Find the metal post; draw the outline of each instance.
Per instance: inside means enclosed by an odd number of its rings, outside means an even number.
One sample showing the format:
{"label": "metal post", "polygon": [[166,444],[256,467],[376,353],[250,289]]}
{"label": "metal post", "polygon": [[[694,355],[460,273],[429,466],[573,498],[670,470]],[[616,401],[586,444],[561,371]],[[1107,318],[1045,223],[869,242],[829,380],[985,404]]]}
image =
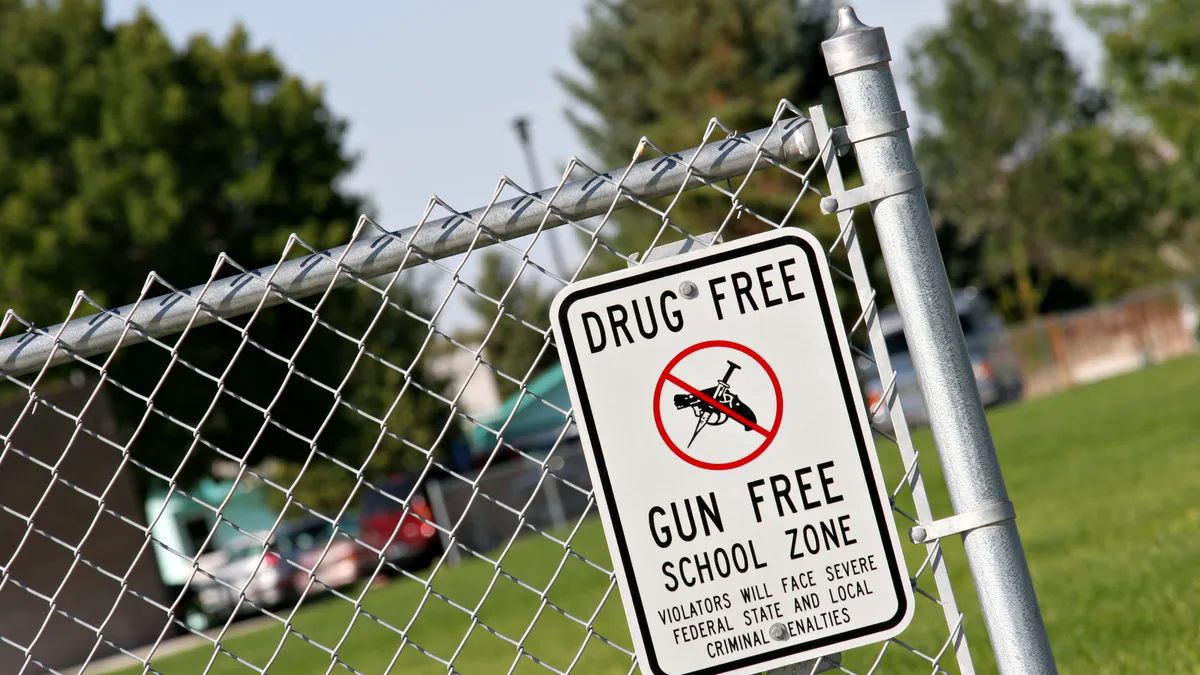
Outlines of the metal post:
{"label": "metal post", "polygon": [[822,44],[828,72],[834,79],[847,124],[844,133],[854,146],[868,199],[920,387],[926,399],[929,418],[954,510],[961,522],[980,516],[963,535],[963,542],[1000,672],[1006,675],[1057,671],[1014,520],[981,516],[1010,506],[935,234],[889,62],[891,58],[884,31],[861,24],[851,7],[842,7],[837,32]]}
{"label": "metal post", "polygon": [[1177,286],[1182,320],[1194,348],[1200,347],[1200,304],[1197,303],[1193,281],[1185,281]]}
{"label": "metal post", "polygon": [[[525,154],[530,176],[536,186],[545,185],[542,181],[532,144],[531,135],[529,131],[529,121],[527,117],[522,116],[514,119],[513,123],[516,134]],[[569,277],[570,271],[566,265],[561,245],[558,239],[558,233],[547,230],[540,235],[548,240],[556,270],[562,277]]]}
{"label": "metal post", "polygon": [[454,522],[449,514],[441,484],[437,480],[428,482],[426,491],[433,514],[433,521],[439,525],[437,529],[443,549],[446,553],[446,565],[454,565],[461,562],[461,555],[458,550],[458,546],[453,536],[445,530]]}
{"label": "metal post", "polygon": [[564,526],[566,523],[566,517],[560,492],[557,484],[557,480],[552,474],[546,476],[543,481],[543,494],[546,501],[551,526],[557,528]]}

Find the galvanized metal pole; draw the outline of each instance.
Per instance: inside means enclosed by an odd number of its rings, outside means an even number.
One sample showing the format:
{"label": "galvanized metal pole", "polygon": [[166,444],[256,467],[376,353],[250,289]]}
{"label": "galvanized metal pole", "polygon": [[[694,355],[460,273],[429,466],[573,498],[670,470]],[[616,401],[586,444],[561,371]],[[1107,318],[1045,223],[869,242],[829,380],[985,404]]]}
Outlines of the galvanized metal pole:
{"label": "galvanized metal pole", "polygon": [[1013,519],[994,516],[1011,508],[933,227],[890,66],[890,53],[883,29],[864,26],[850,7],[842,7],[836,33],[822,44],[828,70],[834,79],[847,124],[844,135],[853,142],[868,199],[918,380],[927,404],[930,423],[956,515],[956,531],[964,531],[964,545],[1000,672],[1006,675],[1057,672],[1016,525]]}

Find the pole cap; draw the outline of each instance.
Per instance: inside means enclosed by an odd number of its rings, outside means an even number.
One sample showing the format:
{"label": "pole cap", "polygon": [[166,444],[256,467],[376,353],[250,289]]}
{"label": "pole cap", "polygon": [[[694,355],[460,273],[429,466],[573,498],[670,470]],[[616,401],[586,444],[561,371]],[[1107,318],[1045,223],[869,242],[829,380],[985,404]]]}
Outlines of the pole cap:
{"label": "pole cap", "polygon": [[829,75],[836,76],[850,71],[892,60],[884,29],[880,27],[869,27],[861,22],[851,6],[843,6],[838,11],[838,27],[834,34],[821,44]]}

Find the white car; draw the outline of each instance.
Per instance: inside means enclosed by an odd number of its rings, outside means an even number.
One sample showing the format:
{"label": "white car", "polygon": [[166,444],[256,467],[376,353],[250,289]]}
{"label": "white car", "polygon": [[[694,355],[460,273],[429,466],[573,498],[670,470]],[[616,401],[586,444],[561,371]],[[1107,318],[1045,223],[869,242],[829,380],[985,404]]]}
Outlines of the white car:
{"label": "white car", "polygon": [[[244,537],[220,550],[200,556],[197,562],[200,568],[213,576],[216,580],[202,573],[197,573],[192,583],[196,600],[185,618],[187,625],[195,630],[205,630],[217,622],[227,619],[236,608],[239,616],[279,607],[294,597],[293,576],[294,569],[269,550],[264,557],[262,544],[249,537]],[[244,588],[245,600],[239,606],[239,591]]]}
{"label": "white car", "polygon": [[[1019,357],[1009,333],[1000,317],[981,293],[971,287],[954,292],[954,300],[982,401],[985,406],[999,405],[1021,399],[1023,390],[1023,379]],[[898,312],[893,306],[880,311],[878,317],[892,366],[896,374],[895,391],[905,411],[906,420],[912,425],[922,425],[928,423],[928,414],[923,396],[918,384]],[[879,378],[874,366],[860,357],[857,365],[864,390],[868,410],[875,409],[886,388]],[[886,431],[891,431],[891,419],[881,408],[874,420],[876,425]]]}

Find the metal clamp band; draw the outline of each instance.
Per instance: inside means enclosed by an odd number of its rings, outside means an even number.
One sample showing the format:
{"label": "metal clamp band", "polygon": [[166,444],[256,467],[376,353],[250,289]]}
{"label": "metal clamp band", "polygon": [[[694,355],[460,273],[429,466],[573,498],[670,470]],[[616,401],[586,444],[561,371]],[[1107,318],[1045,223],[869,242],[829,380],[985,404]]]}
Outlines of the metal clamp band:
{"label": "metal clamp band", "polygon": [[850,124],[832,129],[834,145],[843,146],[852,144],[908,129],[910,125],[905,111],[901,110],[890,114]]}
{"label": "metal clamp band", "polygon": [[822,211],[826,214],[849,210],[863,204],[875,202],[879,200],[923,187],[923,182],[919,171],[914,170],[906,173],[897,175],[838,194],[822,199],[820,205]]}
{"label": "metal clamp band", "polygon": [[1015,519],[1015,508],[1009,500],[975,509],[950,517],[910,528],[910,539],[916,544],[927,543],[956,534],[961,534],[974,529]]}

